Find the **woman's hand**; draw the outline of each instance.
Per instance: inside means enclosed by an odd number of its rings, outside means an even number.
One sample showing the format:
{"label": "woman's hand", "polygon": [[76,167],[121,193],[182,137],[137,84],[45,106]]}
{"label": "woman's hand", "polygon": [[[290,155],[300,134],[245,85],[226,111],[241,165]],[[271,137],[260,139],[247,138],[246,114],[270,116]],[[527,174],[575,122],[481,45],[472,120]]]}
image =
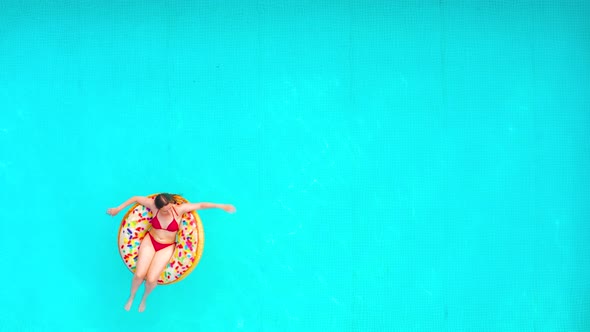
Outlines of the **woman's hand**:
{"label": "woman's hand", "polygon": [[234,206],[229,204],[225,204],[227,205],[222,205],[221,208],[225,211],[229,213],[234,213],[236,210]]}
{"label": "woman's hand", "polygon": [[117,208],[110,208],[108,209],[107,210],[107,214],[108,214],[112,216],[118,215],[117,214],[121,211]]}

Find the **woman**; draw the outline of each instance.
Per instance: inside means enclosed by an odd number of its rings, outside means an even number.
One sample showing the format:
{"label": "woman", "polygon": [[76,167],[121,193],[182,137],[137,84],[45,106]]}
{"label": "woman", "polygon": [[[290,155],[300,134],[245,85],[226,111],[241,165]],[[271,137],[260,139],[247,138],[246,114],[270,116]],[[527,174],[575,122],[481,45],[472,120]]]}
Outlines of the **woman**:
{"label": "woman", "polygon": [[170,260],[175,248],[174,244],[179,227],[179,223],[183,214],[195,210],[211,208],[219,208],[230,213],[235,212],[235,207],[228,204],[204,203],[185,203],[175,206],[174,195],[162,193],[152,198],[137,196],[132,197],[117,207],[108,209],[107,214],[114,216],[127,206],[133,203],[138,203],[156,212],[150,222],[152,226],[140,244],[135,272],[132,281],[130,296],[125,306],[125,310],[129,311],[133,302],[135,294],[145,279],[145,291],[139,307],[139,312],[144,312],[146,299],[156,286],[159,277]]}

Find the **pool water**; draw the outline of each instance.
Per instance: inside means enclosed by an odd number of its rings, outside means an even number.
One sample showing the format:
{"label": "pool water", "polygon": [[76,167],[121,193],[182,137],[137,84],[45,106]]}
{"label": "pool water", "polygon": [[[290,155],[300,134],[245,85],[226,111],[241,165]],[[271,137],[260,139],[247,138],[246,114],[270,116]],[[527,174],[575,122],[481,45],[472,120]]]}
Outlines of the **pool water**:
{"label": "pool water", "polygon": [[[0,3],[0,192],[4,235],[0,244],[4,283],[0,288],[0,331],[479,331],[590,331],[590,50],[590,2],[351,1],[325,1],[71,2],[14,1]],[[179,193],[192,202],[230,203],[238,209],[234,215],[218,209],[198,210],[205,229],[205,248],[198,266],[180,283],[157,287],[149,297],[145,313],[137,312],[142,287],[130,312],[123,309],[133,277],[117,253],[117,231],[125,210],[113,218],[105,212],[133,196],[160,192]]]}

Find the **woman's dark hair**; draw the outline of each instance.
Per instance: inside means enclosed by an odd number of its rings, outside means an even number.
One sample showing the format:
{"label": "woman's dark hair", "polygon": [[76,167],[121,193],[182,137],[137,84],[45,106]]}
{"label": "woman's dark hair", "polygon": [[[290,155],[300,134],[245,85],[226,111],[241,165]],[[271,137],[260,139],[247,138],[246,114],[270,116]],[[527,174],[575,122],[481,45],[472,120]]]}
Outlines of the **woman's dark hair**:
{"label": "woman's dark hair", "polygon": [[157,208],[160,209],[170,203],[175,204],[175,202],[174,195],[169,194],[165,193],[161,193],[156,196],[154,200]]}

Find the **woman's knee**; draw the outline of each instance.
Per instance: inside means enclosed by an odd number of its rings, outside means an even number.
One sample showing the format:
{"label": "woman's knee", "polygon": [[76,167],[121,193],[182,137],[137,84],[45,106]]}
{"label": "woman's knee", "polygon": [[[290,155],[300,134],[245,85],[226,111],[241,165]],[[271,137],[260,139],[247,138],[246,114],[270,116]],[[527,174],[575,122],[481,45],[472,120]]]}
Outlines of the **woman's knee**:
{"label": "woman's knee", "polygon": [[147,283],[154,286],[156,285],[158,281],[158,277],[156,276],[157,277],[152,276],[148,276],[146,280],[146,284]]}
{"label": "woman's knee", "polygon": [[138,279],[143,281],[146,277],[146,272],[138,272],[136,271],[135,275],[134,273],[134,278]]}

